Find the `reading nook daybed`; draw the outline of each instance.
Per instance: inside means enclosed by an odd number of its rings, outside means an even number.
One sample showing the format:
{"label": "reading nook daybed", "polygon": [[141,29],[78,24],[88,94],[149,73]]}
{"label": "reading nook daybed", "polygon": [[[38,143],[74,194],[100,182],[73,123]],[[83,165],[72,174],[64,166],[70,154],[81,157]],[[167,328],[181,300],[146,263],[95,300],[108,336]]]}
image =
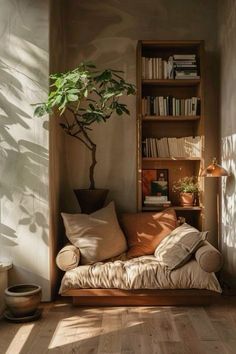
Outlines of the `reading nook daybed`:
{"label": "reading nook daybed", "polygon": [[209,302],[221,293],[221,287],[214,272],[218,272],[222,265],[222,257],[219,251],[209,244],[206,240],[207,232],[201,232],[186,223],[179,226],[174,210],[170,208],[158,213],[150,213],[124,214],[121,220],[122,232],[116,217],[114,203],[110,203],[108,206],[89,215],[83,214],[62,214],[67,236],[71,244],[64,247],[57,255],[57,264],[65,273],[61,283],[60,295],[73,297],[73,303],[77,305],[170,305],[200,304]]}

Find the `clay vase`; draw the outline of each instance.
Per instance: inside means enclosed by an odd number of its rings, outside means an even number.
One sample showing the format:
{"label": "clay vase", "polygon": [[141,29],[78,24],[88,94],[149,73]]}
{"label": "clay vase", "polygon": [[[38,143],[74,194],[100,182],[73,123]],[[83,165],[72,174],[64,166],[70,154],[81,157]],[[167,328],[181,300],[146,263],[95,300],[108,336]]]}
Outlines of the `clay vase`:
{"label": "clay vase", "polygon": [[34,314],[41,300],[42,290],[40,286],[33,284],[17,284],[19,285],[12,286],[5,289],[5,301],[8,308],[11,313],[16,317],[25,317],[30,316]]}
{"label": "clay vase", "polygon": [[189,206],[193,206],[194,205],[194,201],[195,197],[194,193],[190,193],[182,192],[180,194],[180,205],[185,207]]}
{"label": "clay vase", "polygon": [[76,196],[81,209],[81,213],[84,213],[89,214],[94,212],[99,209],[101,209],[104,205],[107,195],[109,191],[108,189],[93,189],[95,190],[89,189],[75,189],[74,192]]}

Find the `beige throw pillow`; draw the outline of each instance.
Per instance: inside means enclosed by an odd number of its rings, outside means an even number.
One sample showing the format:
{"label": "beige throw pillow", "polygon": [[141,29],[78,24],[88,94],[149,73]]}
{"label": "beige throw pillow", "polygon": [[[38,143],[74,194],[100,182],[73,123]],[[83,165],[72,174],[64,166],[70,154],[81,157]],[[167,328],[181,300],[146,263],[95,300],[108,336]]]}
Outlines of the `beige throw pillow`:
{"label": "beige throw pillow", "polygon": [[91,214],[70,214],[62,213],[66,234],[72,244],[79,248],[81,257],[81,264],[92,264],[96,262],[105,260],[118,255],[126,251],[127,248],[125,236],[121,230],[117,220],[114,203],[112,201],[109,205]]}
{"label": "beige throw pillow", "polygon": [[174,230],[165,238],[161,242],[157,247],[154,254],[158,261],[164,265],[168,266],[168,269],[173,270],[180,267],[186,263],[190,259],[192,254],[200,247],[204,240],[206,240],[207,232],[201,232],[186,223],[178,227]]}

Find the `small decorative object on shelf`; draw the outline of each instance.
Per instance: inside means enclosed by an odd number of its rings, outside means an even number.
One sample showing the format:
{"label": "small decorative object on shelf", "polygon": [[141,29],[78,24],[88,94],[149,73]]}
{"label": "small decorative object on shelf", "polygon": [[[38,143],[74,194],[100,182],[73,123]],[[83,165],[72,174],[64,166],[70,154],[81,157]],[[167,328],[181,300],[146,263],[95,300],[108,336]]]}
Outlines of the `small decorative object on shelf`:
{"label": "small decorative object on shelf", "polygon": [[191,206],[196,205],[196,201],[199,191],[199,186],[196,177],[192,176],[193,177],[183,177],[173,184],[173,191],[179,193],[180,205],[183,206]]}
{"label": "small decorative object on shelf", "polygon": [[143,170],[143,203],[145,207],[156,207],[160,208],[168,207],[172,204],[168,199],[169,192],[168,179],[168,170],[164,169],[158,169],[156,170]]}

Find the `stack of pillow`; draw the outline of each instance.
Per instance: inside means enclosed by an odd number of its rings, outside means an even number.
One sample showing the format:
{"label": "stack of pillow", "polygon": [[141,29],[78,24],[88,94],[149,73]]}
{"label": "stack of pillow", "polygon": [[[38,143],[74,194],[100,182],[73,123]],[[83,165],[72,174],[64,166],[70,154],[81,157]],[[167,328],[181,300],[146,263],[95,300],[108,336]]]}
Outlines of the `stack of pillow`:
{"label": "stack of pillow", "polygon": [[201,232],[189,225],[185,223],[179,226],[174,209],[170,208],[158,213],[143,213],[125,214],[122,216],[121,223],[124,233],[121,229],[116,216],[114,202],[111,202],[109,205],[89,215],[85,214],[70,214],[62,213],[66,234],[71,244],[64,247],[59,253],[56,260],[58,267],[64,271],[72,269],[80,265],[87,265],[102,261],[112,260],[110,259],[125,253],[126,259],[148,255],[154,255],[159,263],[171,270],[177,269],[186,263],[194,255],[201,268],[207,272],[216,272],[222,267],[222,254],[206,241],[207,232]]}

